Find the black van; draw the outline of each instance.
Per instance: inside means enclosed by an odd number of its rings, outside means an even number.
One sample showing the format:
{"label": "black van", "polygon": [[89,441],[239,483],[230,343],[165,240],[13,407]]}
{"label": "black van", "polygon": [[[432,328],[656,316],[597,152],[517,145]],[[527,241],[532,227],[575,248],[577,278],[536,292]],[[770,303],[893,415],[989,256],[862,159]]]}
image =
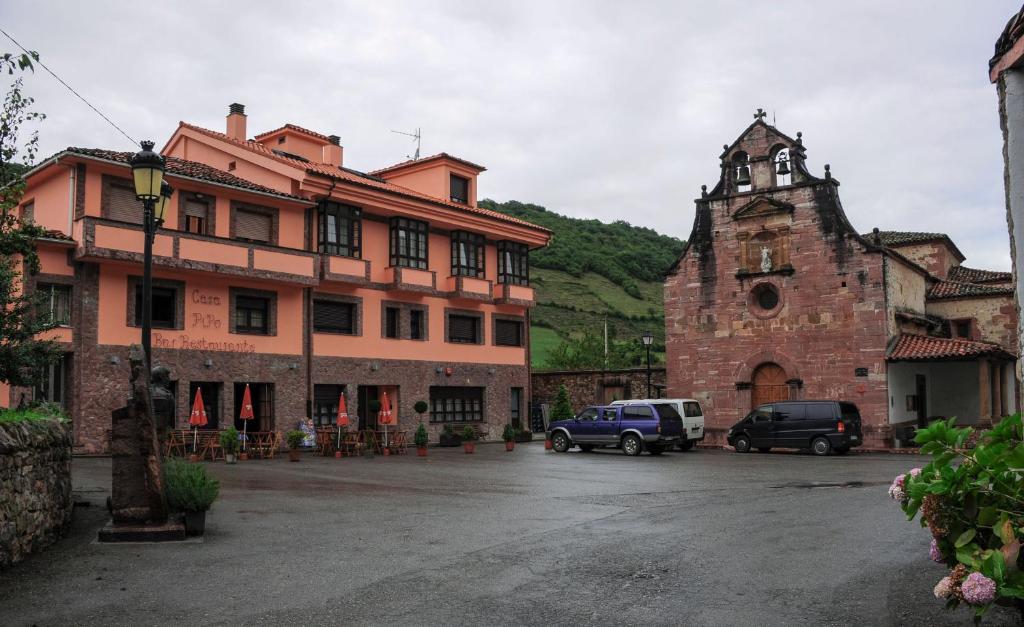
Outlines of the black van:
{"label": "black van", "polygon": [[783,401],[760,406],[732,427],[727,433],[727,441],[737,452],[746,453],[755,448],[762,452],[767,452],[773,447],[809,449],[818,455],[845,454],[852,447],[862,444],[861,417],[855,404],[841,401]]}

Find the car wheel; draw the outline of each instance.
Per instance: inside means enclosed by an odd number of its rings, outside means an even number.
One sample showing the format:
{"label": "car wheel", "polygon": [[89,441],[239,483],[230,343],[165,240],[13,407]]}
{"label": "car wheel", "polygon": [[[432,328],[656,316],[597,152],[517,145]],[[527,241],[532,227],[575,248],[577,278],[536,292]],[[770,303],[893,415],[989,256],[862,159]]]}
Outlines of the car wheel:
{"label": "car wheel", "polygon": [[635,456],[640,454],[642,450],[642,446],[640,438],[633,434],[627,434],[622,441],[622,449],[625,454],[631,456]]}
{"label": "car wheel", "polygon": [[815,455],[826,456],[830,454],[832,449],[831,445],[828,439],[824,437],[818,437],[813,440],[811,444],[811,450]]}
{"label": "car wheel", "polygon": [[848,453],[850,449],[846,447],[841,447],[839,448],[835,448],[834,447],[833,452],[838,455],[844,455]]}
{"label": "car wheel", "polygon": [[737,453],[746,453],[750,452],[751,447],[751,443],[749,437],[745,435],[740,435],[735,438],[733,445]]}
{"label": "car wheel", "polygon": [[652,444],[647,446],[648,452],[652,455],[661,455],[665,450],[665,446],[658,444]]}
{"label": "car wheel", "polygon": [[569,438],[563,431],[558,431],[552,435],[552,447],[554,451],[561,453],[567,452],[571,445]]}
{"label": "car wheel", "polygon": [[582,452],[590,452],[594,449],[594,445],[584,444],[580,444],[579,447]]}
{"label": "car wheel", "polygon": [[767,453],[771,451],[771,447],[758,447],[758,451],[761,453]]}
{"label": "car wheel", "polygon": [[679,450],[684,451],[688,451],[694,448],[695,442],[692,440],[686,440],[679,443],[678,446]]}

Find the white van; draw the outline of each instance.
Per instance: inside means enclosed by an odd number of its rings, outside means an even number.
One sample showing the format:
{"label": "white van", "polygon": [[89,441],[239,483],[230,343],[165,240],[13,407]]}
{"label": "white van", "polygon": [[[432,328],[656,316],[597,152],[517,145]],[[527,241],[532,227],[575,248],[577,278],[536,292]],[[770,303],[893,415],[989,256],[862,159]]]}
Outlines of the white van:
{"label": "white van", "polygon": [[677,411],[683,420],[685,439],[679,442],[679,449],[685,451],[692,449],[695,443],[703,440],[705,436],[704,430],[705,424],[703,411],[699,401],[692,399],[672,399],[662,398],[660,399],[634,399],[613,401],[610,405],[626,405],[634,403],[671,404]]}

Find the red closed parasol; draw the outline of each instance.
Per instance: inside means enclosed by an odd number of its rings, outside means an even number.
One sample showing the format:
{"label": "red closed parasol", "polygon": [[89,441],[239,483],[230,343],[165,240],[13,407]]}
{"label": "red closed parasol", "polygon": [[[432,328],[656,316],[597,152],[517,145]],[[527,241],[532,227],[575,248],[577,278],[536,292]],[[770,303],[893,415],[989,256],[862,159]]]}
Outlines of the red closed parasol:
{"label": "red closed parasol", "polygon": [[201,388],[197,388],[193,405],[189,420],[190,426],[194,427],[194,439],[193,452],[196,453],[197,445],[197,435],[198,427],[205,426],[208,424],[208,418],[201,392]]}
{"label": "red closed parasol", "polygon": [[384,392],[382,396],[380,409],[378,415],[378,423],[384,425],[384,447],[388,446],[387,425],[392,423],[393,416],[392,413],[391,404],[387,392]]}
{"label": "red closed parasol", "polygon": [[254,415],[249,384],[247,382],[244,392],[239,417],[243,422],[243,449],[244,451],[247,443],[247,423],[254,418]]}
{"label": "red closed parasol", "polygon": [[340,450],[340,446],[341,428],[349,426],[349,419],[347,409],[345,396],[343,392],[339,396],[338,411],[337,411],[338,441],[338,450]]}

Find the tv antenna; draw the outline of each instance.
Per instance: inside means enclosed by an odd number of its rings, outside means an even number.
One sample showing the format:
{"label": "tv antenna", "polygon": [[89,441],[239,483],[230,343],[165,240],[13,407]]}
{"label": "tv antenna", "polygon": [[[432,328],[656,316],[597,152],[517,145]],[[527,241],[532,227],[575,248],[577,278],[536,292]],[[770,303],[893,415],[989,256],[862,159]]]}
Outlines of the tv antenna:
{"label": "tv antenna", "polygon": [[395,130],[392,129],[391,132],[408,136],[414,138],[416,145],[414,156],[405,155],[413,160],[417,160],[420,158],[421,136],[421,128],[417,127],[414,132],[407,132]]}

